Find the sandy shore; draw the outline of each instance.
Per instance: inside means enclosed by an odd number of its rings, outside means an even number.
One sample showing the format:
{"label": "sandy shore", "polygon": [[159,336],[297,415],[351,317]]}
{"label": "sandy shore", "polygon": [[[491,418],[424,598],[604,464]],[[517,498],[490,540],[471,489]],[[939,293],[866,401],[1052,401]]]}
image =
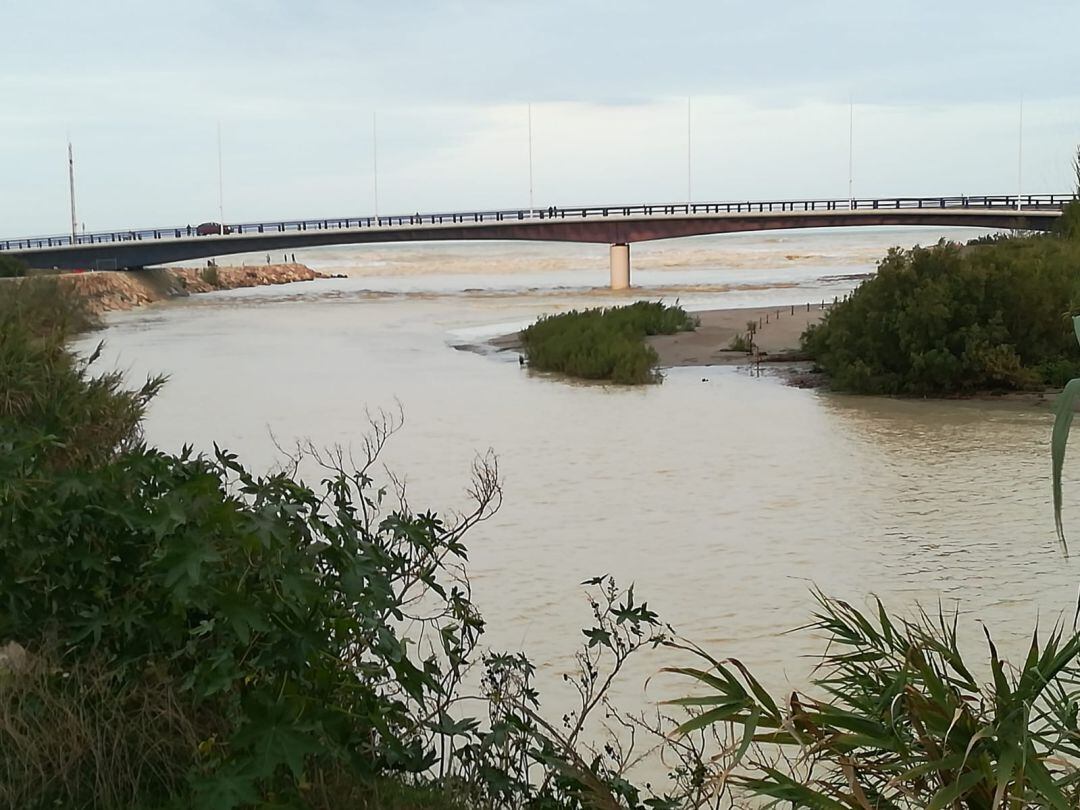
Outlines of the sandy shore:
{"label": "sandy shore", "polygon": [[[647,339],[660,356],[660,367],[731,365],[758,359],[763,361],[796,359],[801,335],[809,325],[818,322],[824,313],[820,304],[811,305],[808,311],[806,304],[799,306],[712,310],[692,313],[701,323],[694,332],[655,336]],[[758,355],[752,356],[742,351],[730,351],[729,346],[736,335],[746,335],[749,321],[758,324],[753,341]]]}
{"label": "sandy shore", "polygon": [[[799,338],[808,325],[818,322],[824,313],[820,304],[811,304],[809,311],[806,304],[796,306],[722,309],[694,312],[701,325],[693,332],[656,336],[647,339],[659,354],[661,367],[734,365],[755,361],[789,361],[798,359]],[[754,356],[741,351],[730,351],[729,346],[736,335],[746,333],[749,321],[759,324],[753,341],[760,355]],[[521,350],[519,332],[491,339],[488,343],[499,350]]]}

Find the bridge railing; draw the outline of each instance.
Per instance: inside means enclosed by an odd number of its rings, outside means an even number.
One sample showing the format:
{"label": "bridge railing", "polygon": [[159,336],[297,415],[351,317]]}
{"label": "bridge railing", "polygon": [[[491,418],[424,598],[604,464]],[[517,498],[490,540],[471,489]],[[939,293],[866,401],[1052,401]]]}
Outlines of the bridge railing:
{"label": "bridge railing", "polygon": [[919,197],[701,202],[503,209],[465,212],[421,213],[355,217],[230,223],[225,226],[230,233],[201,235],[191,225],[94,232],[72,235],[66,234],[0,239],[0,251],[19,251],[117,242],[211,238],[218,239],[265,234],[329,230],[464,226],[505,222],[621,217],[706,216],[749,214],[919,209],[929,210],[978,209],[1034,211],[1059,210],[1078,197],[1073,194],[1037,194],[1017,195],[996,195]]}

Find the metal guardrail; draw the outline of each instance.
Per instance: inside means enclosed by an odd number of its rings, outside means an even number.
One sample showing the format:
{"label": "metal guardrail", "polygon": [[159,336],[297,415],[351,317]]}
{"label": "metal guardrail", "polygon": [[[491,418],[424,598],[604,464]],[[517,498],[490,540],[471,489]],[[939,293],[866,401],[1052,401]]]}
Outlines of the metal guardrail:
{"label": "metal guardrail", "polygon": [[[97,232],[77,234],[73,240],[71,234],[23,237],[0,240],[0,251],[21,251],[69,246],[150,240],[199,239],[209,236],[219,239],[250,235],[340,229],[377,229],[488,224],[498,222],[579,219],[611,217],[648,217],[767,213],[787,213],[905,209],[954,210],[977,209],[1006,211],[1018,209],[1018,197],[1014,195],[989,196],[914,197],[713,202],[530,208],[445,213],[427,213],[242,223],[225,223],[230,233],[197,234],[197,228],[192,225]],[[1019,211],[1061,210],[1066,204],[1078,199],[1076,194],[1041,194],[1019,196]]]}

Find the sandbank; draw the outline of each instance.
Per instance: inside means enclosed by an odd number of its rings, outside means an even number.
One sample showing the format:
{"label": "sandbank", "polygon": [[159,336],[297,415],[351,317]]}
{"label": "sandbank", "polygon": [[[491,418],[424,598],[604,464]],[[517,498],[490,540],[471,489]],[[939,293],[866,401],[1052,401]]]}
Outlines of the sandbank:
{"label": "sandbank", "polygon": [[[649,337],[648,341],[659,354],[661,367],[733,365],[757,361],[792,360],[799,359],[800,337],[810,324],[818,323],[829,306],[820,304],[794,306],[743,308],[711,310],[690,313],[700,320],[696,331]],[[746,335],[750,321],[757,325],[754,337],[754,354],[730,350],[731,341],[738,335]]]}
{"label": "sandbank", "polygon": [[[694,332],[654,336],[647,339],[657,352],[660,367],[736,365],[752,362],[789,361],[801,359],[799,355],[800,336],[808,326],[819,321],[829,306],[819,304],[803,305],[721,309],[692,312],[700,324]],[[758,325],[754,338],[755,352],[731,351],[729,347],[736,335],[745,334],[750,321]],[[487,343],[498,350],[521,350],[520,332],[494,338]]]}

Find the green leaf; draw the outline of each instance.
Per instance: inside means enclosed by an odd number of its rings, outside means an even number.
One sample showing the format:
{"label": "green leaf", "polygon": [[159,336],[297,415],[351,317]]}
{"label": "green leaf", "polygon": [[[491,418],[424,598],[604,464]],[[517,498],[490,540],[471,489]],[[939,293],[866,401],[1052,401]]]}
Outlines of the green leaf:
{"label": "green leaf", "polygon": [[239,748],[246,749],[254,774],[263,778],[271,776],[279,765],[286,765],[297,780],[303,775],[303,760],[305,756],[317,753],[322,749],[318,741],[303,731],[297,729],[293,723],[282,717],[269,722],[252,722],[243,727],[234,737],[233,742]]}
{"label": "green leaf", "polygon": [[219,604],[219,609],[242,644],[247,645],[250,640],[252,631],[265,632],[269,630],[270,626],[256,607],[241,597],[225,597]]}
{"label": "green leaf", "polygon": [[589,640],[588,646],[591,647],[598,645],[602,645],[606,647],[610,646],[611,642],[611,633],[601,628],[594,628],[592,629],[583,629],[582,632]]}
{"label": "green leaf", "polygon": [[759,708],[755,706],[750,709],[749,715],[745,722],[743,738],[733,760],[733,765],[737,765],[741,763],[753,740],[760,714]]}
{"label": "green leaf", "polygon": [[166,587],[183,589],[200,583],[202,566],[207,563],[219,562],[222,558],[216,551],[200,542],[195,542],[192,546],[181,552],[171,556],[164,561],[167,568],[164,580]]}
{"label": "green leaf", "polygon": [[1024,762],[1023,769],[1024,774],[1036,789],[1041,800],[1048,802],[1049,806],[1053,807],[1057,810],[1068,810],[1071,806],[1049,772],[1040,760],[1033,758],[1029,758]]}
{"label": "green leaf", "polygon": [[[1052,463],[1053,498],[1055,522],[1058,537],[1066,554],[1068,550],[1062,523],[1062,473],[1067,443],[1073,419],[1076,402],[1080,394],[1080,379],[1073,379],[1068,382],[1057,398],[1054,405],[1055,420],[1053,428],[1051,445]],[[1080,344],[1080,316],[1073,316],[1074,332]]]}
{"label": "green leaf", "polygon": [[228,769],[222,769],[196,782],[194,786],[194,791],[197,798],[196,806],[203,810],[232,810],[237,807],[259,805],[261,796],[255,786],[255,779],[251,775],[232,772]]}

